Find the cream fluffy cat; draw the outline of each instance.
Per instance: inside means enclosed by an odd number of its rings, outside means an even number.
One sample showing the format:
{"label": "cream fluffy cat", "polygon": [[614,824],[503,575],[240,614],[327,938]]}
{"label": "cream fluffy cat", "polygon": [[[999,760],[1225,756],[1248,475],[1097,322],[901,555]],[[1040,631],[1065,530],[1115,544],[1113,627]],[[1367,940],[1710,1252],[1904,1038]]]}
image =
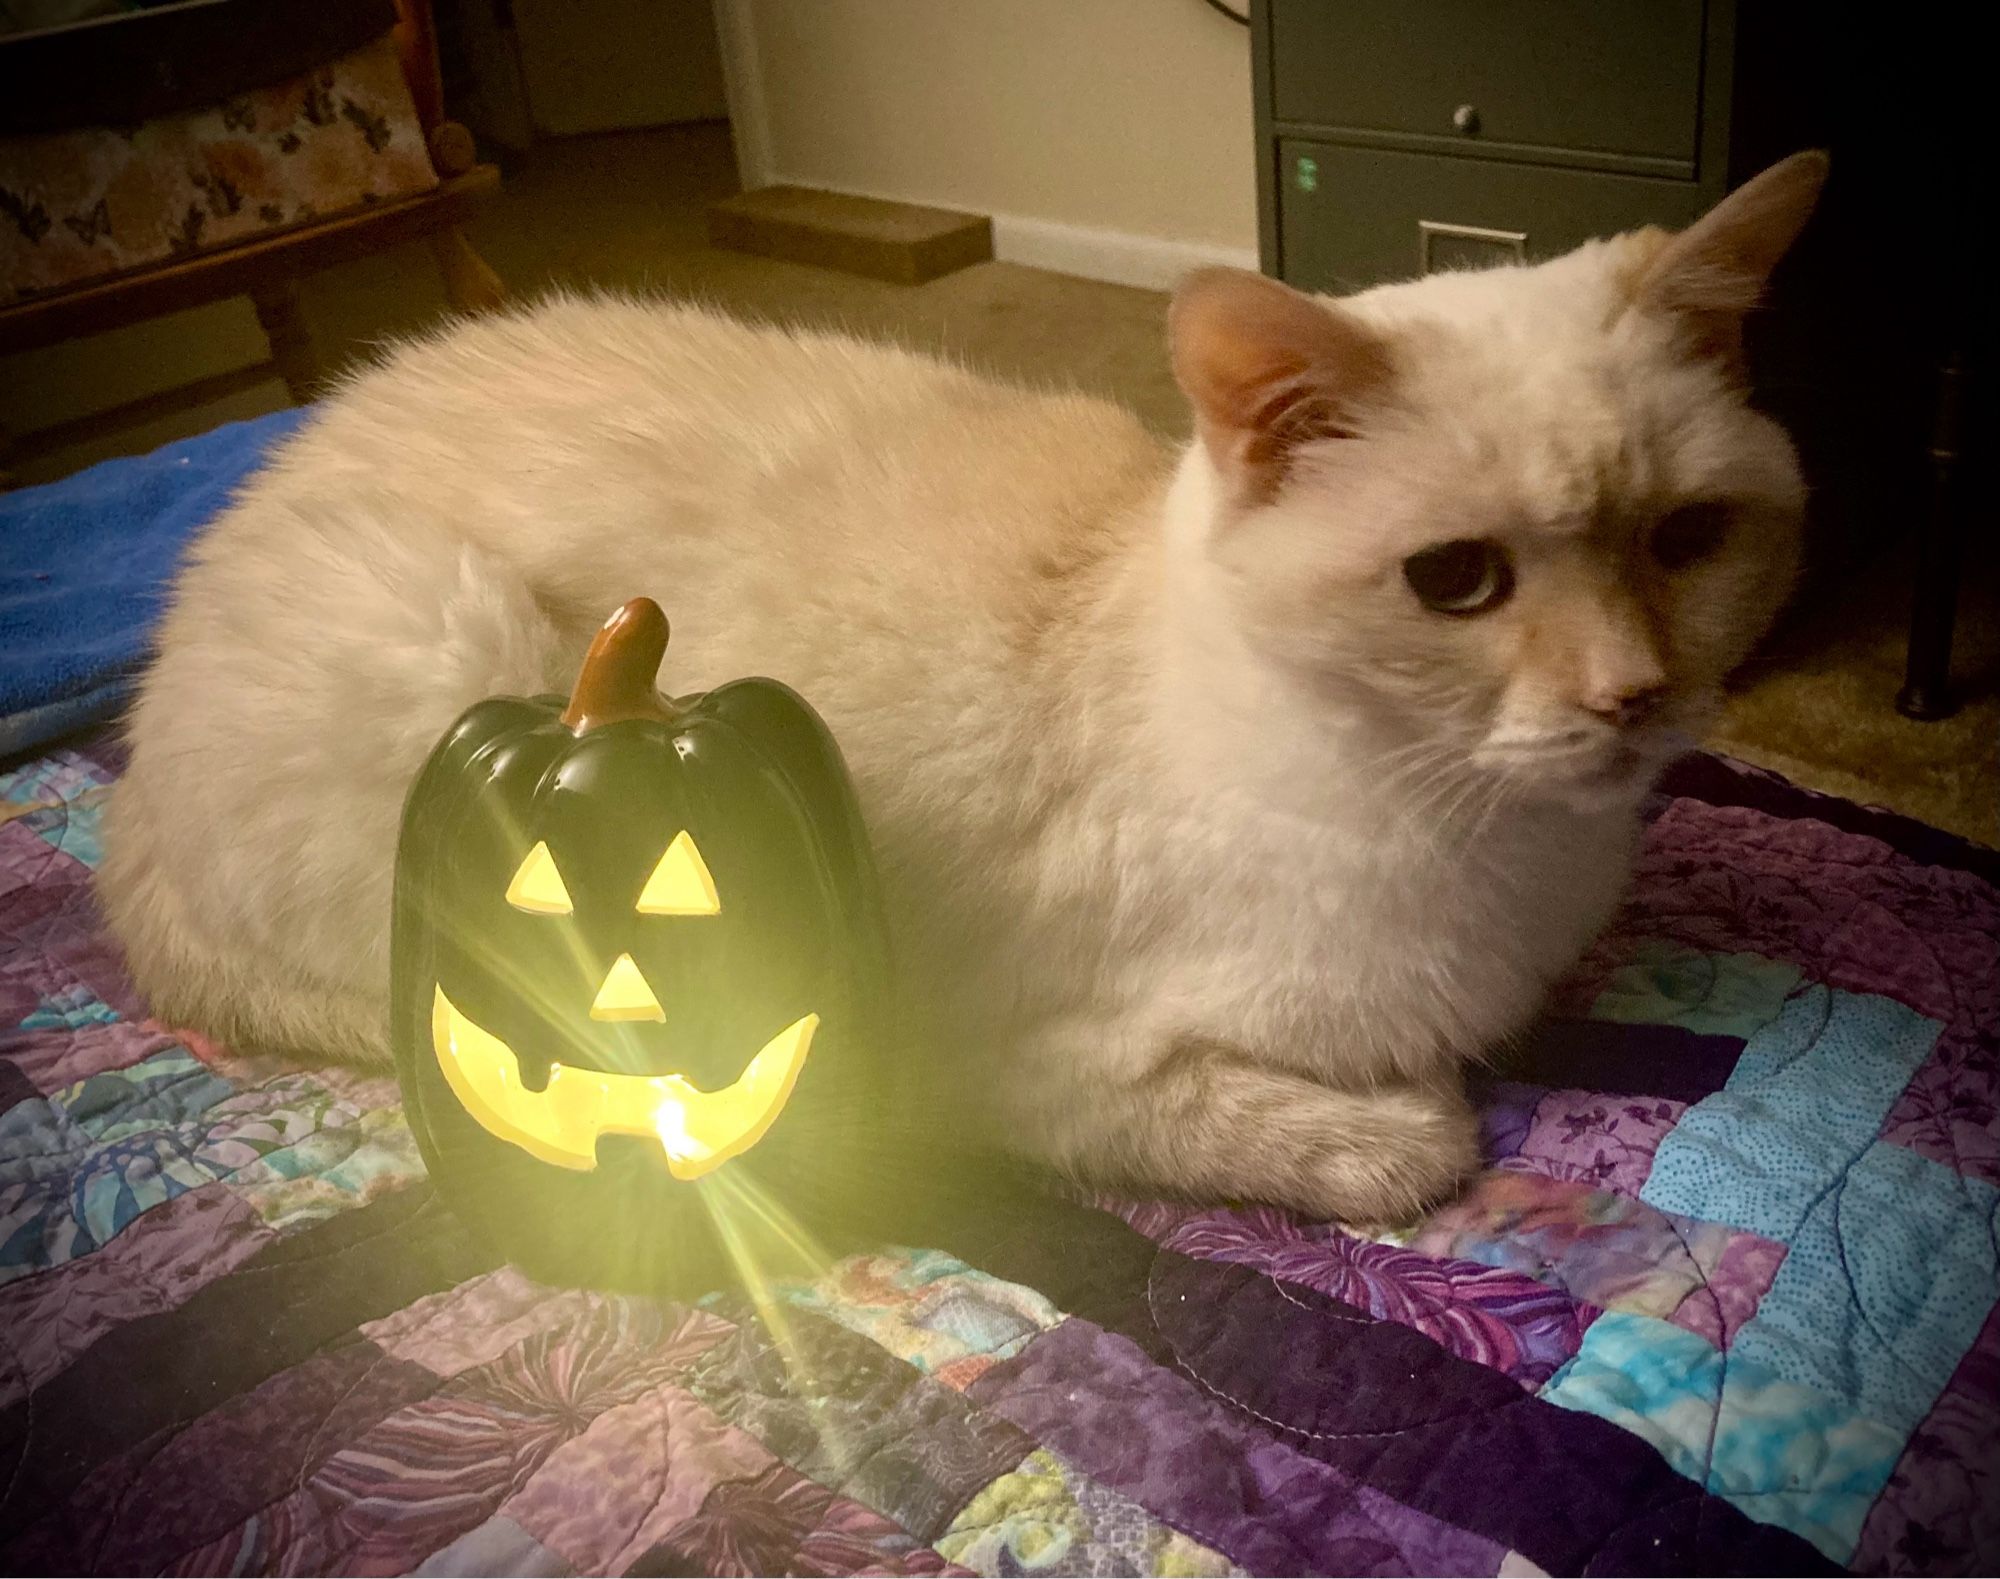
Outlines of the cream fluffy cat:
{"label": "cream fluffy cat", "polygon": [[1803,485],[1787,438],[1743,398],[1739,325],[1815,203],[1825,159],[1800,154],[1743,188],[1685,233],[1621,236],[1538,266],[1439,276],[1327,301],[1233,270],[1197,274],[1172,305],[1173,364],[1195,410],[1198,438],[1177,456],[1109,403],[1009,388],[908,352],[648,304],[569,301],[458,325],[349,382],[210,528],[183,571],[131,724],[132,760],[111,807],[102,891],[139,983],[164,1017],[242,1043],[384,1060],[391,863],[404,788],[458,711],[487,693],[565,690],[597,622],[628,597],[651,594],[675,620],[662,686],[681,692],[760,672],[794,683],[827,717],[848,756],[884,869],[914,1056],[1010,1143],[1082,1177],[1208,1197],[1254,1197],[1322,1217],[1397,1218],[1449,1189],[1477,1158],[1460,1066],[1517,1032],[1613,909],[1667,729],[1687,725],[1766,627],[1793,577]]}

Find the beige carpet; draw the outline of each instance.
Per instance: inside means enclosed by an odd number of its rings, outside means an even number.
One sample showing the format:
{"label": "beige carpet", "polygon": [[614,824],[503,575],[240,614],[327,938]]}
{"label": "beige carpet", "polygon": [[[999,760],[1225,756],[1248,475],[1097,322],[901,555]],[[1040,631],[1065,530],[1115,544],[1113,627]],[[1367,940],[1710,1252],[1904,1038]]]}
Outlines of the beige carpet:
{"label": "beige carpet", "polygon": [[1967,566],[1953,670],[1963,707],[1949,720],[1920,724],[1897,715],[1891,703],[1903,677],[1910,578],[1907,564],[1897,557],[1858,575],[1739,675],[1727,710],[1710,740],[1717,748],[1782,772],[1799,782],[1861,801],[1880,803],[1988,845],[2000,845],[2000,572],[1990,520],[1977,558]]}
{"label": "beige carpet", "polygon": [[[711,250],[705,245],[703,205],[737,187],[725,127],[709,126],[547,143],[509,172],[504,193],[473,227],[475,243],[519,295],[531,295],[555,285],[646,290],[697,298],[758,318],[844,328],[947,351],[985,369],[1036,383],[1073,385],[1121,398],[1162,431],[1185,432],[1186,416],[1165,362],[1162,296],[995,262],[916,287],[895,286],[807,267]],[[1872,568],[1814,608],[1744,676],[1713,739],[1720,748],[1783,771],[1803,783],[1894,808],[1990,844],[2000,844],[2000,567],[1990,522],[1973,531],[1989,551],[1968,569],[1959,670],[1968,705],[1942,724],[1912,724],[1893,712],[1908,599],[1907,572],[1894,563]],[[366,353],[371,342],[433,323],[444,302],[426,251],[413,247],[330,272],[308,286],[307,309],[324,354],[333,366]]]}

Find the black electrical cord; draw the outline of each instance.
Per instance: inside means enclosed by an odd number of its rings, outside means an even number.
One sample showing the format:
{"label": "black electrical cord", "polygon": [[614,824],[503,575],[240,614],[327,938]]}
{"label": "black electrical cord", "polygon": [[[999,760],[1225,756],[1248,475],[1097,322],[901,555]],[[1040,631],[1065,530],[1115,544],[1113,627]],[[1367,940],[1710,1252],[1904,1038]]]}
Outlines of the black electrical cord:
{"label": "black electrical cord", "polygon": [[1224,4],[1222,0],[1203,0],[1204,4],[1220,15],[1238,24],[1246,27],[1250,25],[1249,15],[1237,11]]}

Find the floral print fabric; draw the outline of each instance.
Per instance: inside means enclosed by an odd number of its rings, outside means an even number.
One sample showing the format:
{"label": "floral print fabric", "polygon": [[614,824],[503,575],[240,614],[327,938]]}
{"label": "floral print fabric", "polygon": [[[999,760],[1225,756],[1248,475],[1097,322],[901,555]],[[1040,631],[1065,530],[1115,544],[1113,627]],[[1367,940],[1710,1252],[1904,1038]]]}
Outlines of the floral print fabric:
{"label": "floral print fabric", "polygon": [[0,301],[57,291],[87,280],[236,243],[260,234],[428,190],[437,184],[392,37],[386,36],[306,75],[246,93],[221,105],[130,126],[0,138]]}

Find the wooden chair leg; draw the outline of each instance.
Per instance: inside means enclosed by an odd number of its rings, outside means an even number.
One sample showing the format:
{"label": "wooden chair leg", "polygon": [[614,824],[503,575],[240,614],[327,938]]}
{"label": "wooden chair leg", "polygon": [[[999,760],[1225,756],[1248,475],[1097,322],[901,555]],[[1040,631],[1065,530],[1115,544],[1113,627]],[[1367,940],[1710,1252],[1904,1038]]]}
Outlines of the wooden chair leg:
{"label": "wooden chair leg", "polygon": [[296,283],[288,282],[251,293],[259,324],[269,343],[273,359],[294,403],[306,404],[316,397],[320,380],[318,364]]}
{"label": "wooden chair leg", "polygon": [[443,278],[448,298],[455,308],[470,313],[490,311],[505,303],[506,291],[501,279],[472,246],[460,227],[452,226],[436,232],[430,238],[430,245]]}

